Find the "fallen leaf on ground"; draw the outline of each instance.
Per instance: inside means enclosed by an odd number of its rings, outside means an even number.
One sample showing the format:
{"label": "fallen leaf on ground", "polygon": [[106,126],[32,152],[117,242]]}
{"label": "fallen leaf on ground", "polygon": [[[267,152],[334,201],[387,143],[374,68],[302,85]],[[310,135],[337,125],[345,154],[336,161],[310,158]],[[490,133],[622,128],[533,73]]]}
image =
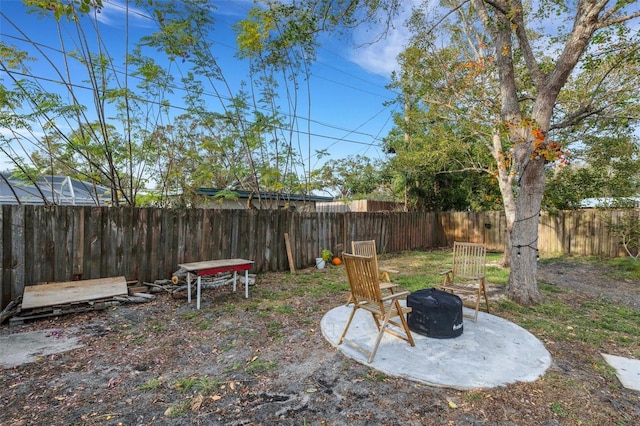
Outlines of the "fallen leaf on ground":
{"label": "fallen leaf on ground", "polygon": [[190,406],[192,411],[198,411],[201,407],[204,399],[202,394],[198,394],[197,396],[192,399]]}

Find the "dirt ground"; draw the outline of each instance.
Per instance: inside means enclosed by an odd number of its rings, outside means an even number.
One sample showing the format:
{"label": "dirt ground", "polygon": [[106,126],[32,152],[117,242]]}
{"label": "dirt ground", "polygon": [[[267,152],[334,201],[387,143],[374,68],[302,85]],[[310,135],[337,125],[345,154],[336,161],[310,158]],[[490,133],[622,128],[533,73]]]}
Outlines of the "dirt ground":
{"label": "dirt ground", "polygon": [[[294,283],[285,272],[259,275],[253,298],[242,299],[242,292],[232,293],[229,288],[206,291],[202,311],[165,293],[150,303],[114,307],[107,310],[33,321],[14,327],[14,332],[54,328],[62,330],[80,327],[84,347],[44,358],[30,364],[3,371],[0,377],[0,424],[15,425],[429,425],[640,425],[640,393],[624,389],[613,375],[597,368],[601,356],[578,343],[544,342],[554,361],[544,377],[533,383],[520,383],[493,389],[464,392],[445,388],[431,387],[386,376],[341,355],[323,338],[319,325],[323,314],[336,305],[336,295],[313,294],[298,287],[312,285],[313,271],[301,271]],[[612,281],[603,267],[558,261],[540,265],[539,280],[573,290],[583,298],[602,297],[640,309],[640,283]],[[3,324],[0,333],[8,333],[8,325]],[[282,289],[291,295],[283,301]]]}

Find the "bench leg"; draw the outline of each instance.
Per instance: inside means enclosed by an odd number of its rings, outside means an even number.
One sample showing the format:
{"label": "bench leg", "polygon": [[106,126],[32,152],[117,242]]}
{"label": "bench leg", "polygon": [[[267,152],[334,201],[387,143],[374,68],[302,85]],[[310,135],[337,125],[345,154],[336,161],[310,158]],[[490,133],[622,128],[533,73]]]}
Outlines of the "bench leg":
{"label": "bench leg", "polygon": [[191,273],[189,272],[187,272],[187,276],[188,294],[187,292],[188,303],[192,302],[191,301]]}
{"label": "bench leg", "polygon": [[197,280],[197,307],[198,311],[200,309],[201,295],[201,277],[202,276],[198,275]]}

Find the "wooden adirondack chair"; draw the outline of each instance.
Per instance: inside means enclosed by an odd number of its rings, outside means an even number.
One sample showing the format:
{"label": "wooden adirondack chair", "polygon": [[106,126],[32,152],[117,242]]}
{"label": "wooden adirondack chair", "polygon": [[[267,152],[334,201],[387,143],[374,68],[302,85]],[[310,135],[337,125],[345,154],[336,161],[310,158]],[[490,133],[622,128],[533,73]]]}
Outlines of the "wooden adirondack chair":
{"label": "wooden adirondack chair", "polygon": [[[380,289],[377,266],[372,256],[360,256],[344,253],[343,258],[353,300],[353,307],[347,323],[337,344],[342,344],[355,314],[358,309],[363,309],[371,313],[379,331],[373,348],[370,353],[368,360],[369,364],[373,361],[382,337],[385,332],[407,341],[411,346],[415,344],[407,323],[406,314],[412,310],[400,304],[399,299],[407,296],[410,292],[404,291],[383,296]],[[390,328],[391,325],[397,327],[399,331]],[[400,322],[396,321],[399,317]]]}
{"label": "wooden adirondack chair", "polygon": [[[444,277],[444,281],[440,289],[452,293],[457,294],[462,296],[463,302],[465,302],[476,311],[474,315],[465,314],[464,316],[469,318],[476,322],[477,321],[481,298],[484,297],[485,309],[488,314],[489,310],[489,304],[486,292],[486,246],[483,244],[460,242],[454,242],[452,268],[441,273]],[[465,296],[470,300],[465,300]]]}
{"label": "wooden adirondack chair", "polygon": [[379,277],[381,281],[391,282],[390,275],[388,274],[398,274],[399,271],[387,268],[383,268],[379,266],[377,259],[377,253],[376,244],[375,240],[365,240],[363,241],[352,241],[352,254],[364,256],[373,256],[376,267],[379,272]]}
{"label": "wooden adirondack chair", "polygon": [[[375,240],[366,240],[364,241],[352,241],[352,254],[363,256],[368,256],[373,257],[373,261],[375,265],[375,270],[378,271],[379,277],[379,285],[382,290],[387,290],[392,294],[397,284],[392,284],[389,273],[398,273],[398,271],[385,268],[380,268],[378,264],[376,246]],[[349,305],[353,300],[351,294],[346,304]]]}

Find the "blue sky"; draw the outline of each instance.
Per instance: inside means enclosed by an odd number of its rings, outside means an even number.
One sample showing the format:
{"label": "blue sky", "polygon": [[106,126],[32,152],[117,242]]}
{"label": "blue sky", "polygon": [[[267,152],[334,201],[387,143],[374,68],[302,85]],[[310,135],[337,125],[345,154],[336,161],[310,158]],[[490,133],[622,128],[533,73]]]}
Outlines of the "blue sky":
{"label": "blue sky", "polygon": [[[384,87],[390,82],[390,74],[396,65],[396,55],[400,52],[408,34],[402,24],[406,14],[396,19],[396,27],[385,39],[364,47],[354,47],[370,40],[378,34],[375,29],[363,28],[352,34],[338,38],[328,37],[318,51],[317,60],[311,67],[310,90],[311,107],[310,114],[301,107],[297,123],[304,133],[299,144],[302,157],[309,160],[312,168],[319,167],[323,161],[315,157],[314,151],[328,149],[333,157],[345,157],[353,155],[363,155],[375,159],[384,159],[385,155],[380,148],[381,142],[392,126],[391,116],[395,107],[382,104],[395,98],[395,94]],[[234,35],[231,26],[239,19],[244,18],[253,2],[241,0],[216,0],[216,25],[213,34],[216,56],[222,66],[223,73],[232,85],[237,85],[240,79],[246,79],[246,65],[233,57],[236,53]],[[50,18],[41,21],[35,16],[26,14],[22,2],[15,0],[1,0],[0,11],[31,38],[39,42],[44,49],[57,48],[60,44]],[[118,50],[123,51],[126,42],[123,37],[125,17],[124,0],[104,0],[105,7],[99,17],[100,31],[111,54],[118,58]],[[23,41],[24,37],[0,15],[0,38],[6,43],[29,51],[38,56],[33,47]],[[155,29],[151,20],[145,19],[143,11],[137,10],[129,14],[130,39],[136,39],[140,35]],[[40,73],[44,77],[54,77],[45,60],[41,58],[33,66],[34,74]],[[306,106],[307,90],[300,90],[300,105]],[[310,132],[312,136],[307,137],[307,118],[311,119]],[[0,160],[0,169],[7,167],[5,161]],[[311,153],[306,149],[311,145]],[[6,129],[0,129],[4,134]]]}

